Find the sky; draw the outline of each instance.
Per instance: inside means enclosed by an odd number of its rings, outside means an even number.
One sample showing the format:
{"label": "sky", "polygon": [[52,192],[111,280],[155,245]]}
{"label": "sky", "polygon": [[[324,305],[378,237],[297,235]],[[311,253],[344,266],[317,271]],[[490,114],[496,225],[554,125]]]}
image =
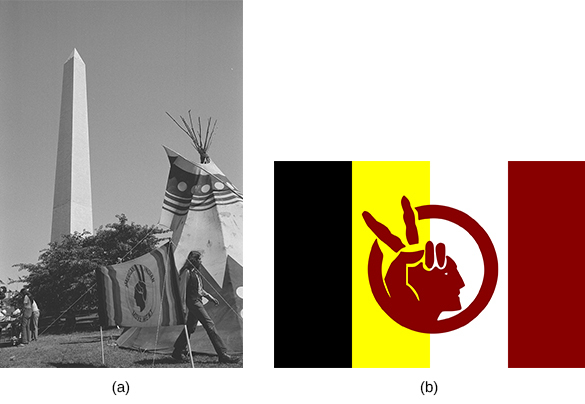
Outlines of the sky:
{"label": "sky", "polygon": [[0,152],[0,227],[6,230],[0,233],[0,278],[4,283],[21,275],[13,264],[36,262],[40,252],[50,242],[63,67],[75,47],[86,64],[93,213],[94,228],[118,221],[114,216],[123,213],[134,223],[150,225],[158,222],[169,166],[162,144],[197,162],[199,158],[189,139],[168,117],[165,111],[177,118],[191,110],[194,117],[217,119],[217,126],[209,154],[230,180],[243,192],[242,45],[242,3],[226,1],[193,2],[189,1],[150,2],[134,1],[0,1],[0,134],[2,141]]}

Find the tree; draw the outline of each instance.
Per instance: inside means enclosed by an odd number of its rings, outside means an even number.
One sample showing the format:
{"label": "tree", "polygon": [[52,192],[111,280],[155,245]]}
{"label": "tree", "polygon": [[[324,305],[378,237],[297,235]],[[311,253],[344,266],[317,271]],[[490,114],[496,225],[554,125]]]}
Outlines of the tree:
{"label": "tree", "polygon": [[24,282],[43,312],[49,315],[58,315],[75,303],[71,310],[72,314],[79,311],[97,311],[97,292],[95,276],[95,269],[103,265],[110,265],[135,258],[154,250],[162,239],[156,235],[165,232],[157,227],[129,223],[125,214],[116,215],[119,222],[100,227],[94,235],[76,232],[62,237],[61,241],[49,243],[49,248],[41,251],[37,264],[28,264],[22,263],[13,265],[21,270],[28,271],[28,275],[22,277],[17,281]]}

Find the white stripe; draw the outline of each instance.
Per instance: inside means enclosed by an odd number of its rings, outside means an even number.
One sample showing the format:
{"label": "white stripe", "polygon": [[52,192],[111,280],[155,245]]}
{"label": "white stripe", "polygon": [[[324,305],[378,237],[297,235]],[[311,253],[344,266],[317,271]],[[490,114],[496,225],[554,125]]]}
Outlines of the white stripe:
{"label": "white stripe", "polygon": [[233,200],[231,201],[220,201],[222,202],[215,201],[211,201],[207,203],[199,204],[193,204],[190,208],[190,210],[205,210],[214,206],[218,205],[223,206],[239,203],[241,202],[237,200]]}
{"label": "white stripe", "polygon": [[190,209],[190,211],[202,211],[211,209],[216,206],[226,206],[231,205],[236,203],[238,202],[234,202],[232,203],[217,203],[201,205],[193,206]]}
{"label": "white stripe", "polygon": [[220,191],[215,190],[213,193],[211,193],[204,195],[193,195],[193,199],[204,199],[213,196],[216,198],[234,198],[243,199],[237,195],[236,196],[233,192],[224,190]]}
{"label": "white stripe", "polygon": [[[462,328],[445,334],[431,335],[431,366],[435,368],[471,369],[480,363],[483,369],[507,368],[507,342],[505,325],[507,316],[507,284],[504,278],[506,262],[505,254],[507,242],[507,161],[466,161],[438,160],[431,162],[431,204],[444,205],[457,209],[469,215],[481,225],[490,237],[498,253],[499,271],[498,282],[494,295],[486,308],[470,323]],[[446,254],[454,260],[465,285],[460,291],[460,300],[463,310],[475,299],[483,280],[483,261],[478,246],[467,232],[456,225],[443,220],[431,220],[431,240],[435,243],[441,242],[445,244]],[[439,318],[451,317],[461,311],[455,312],[444,312]]]}
{"label": "white stripe", "polygon": [[188,207],[184,209],[177,209],[165,204],[164,207],[165,210],[171,211],[176,214],[180,214],[181,215],[186,213],[189,209]]}
{"label": "white stripe", "polygon": [[174,198],[182,200],[186,202],[190,201],[191,198],[189,198],[178,196],[167,191],[165,191],[165,198],[166,198],[170,196]]}
{"label": "white stripe", "polygon": [[210,201],[214,200],[218,202],[225,202],[234,200],[235,201],[241,201],[241,198],[239,198],[232,194],[228,195],[223,194],[225,195],[218,195],[203,197],[198,197],[196,198],[194,197],[191,203],[191,206],[196,205],[203,203],[207,203]]}

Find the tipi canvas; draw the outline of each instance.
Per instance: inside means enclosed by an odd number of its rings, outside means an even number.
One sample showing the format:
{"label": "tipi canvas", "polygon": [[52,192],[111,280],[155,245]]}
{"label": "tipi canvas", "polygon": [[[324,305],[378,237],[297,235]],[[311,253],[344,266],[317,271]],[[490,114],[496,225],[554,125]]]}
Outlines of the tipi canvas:
{"label": "tipi canvas", "polygon": [[[230,352],[239,353],[243,351],[242,333],[243,321],[243,196],[214,163],[207,157],[207,163],[193,163],[172,150],[165,148],[171,165],[159,224],[170,229],[175,252],[175,261],[179,270],[181,294],[184,302],[186,283],[181,270],[190,251],[195,250],[202,252],[202,257],[204,289],[216,297],[221,303],[217,306],[209,302],[205,304],[205,308],[215,323],[218,332],[226,344]],[[118,340],[118,346],[129,348],[155,350],[164,354],[172,351],[174,341],[181,331],[182,327],[164,327],[158,330],[158,338],[156,328],[128,329]],[[202,325],[199,325],[191,338],[192,351],[215,353]]]}

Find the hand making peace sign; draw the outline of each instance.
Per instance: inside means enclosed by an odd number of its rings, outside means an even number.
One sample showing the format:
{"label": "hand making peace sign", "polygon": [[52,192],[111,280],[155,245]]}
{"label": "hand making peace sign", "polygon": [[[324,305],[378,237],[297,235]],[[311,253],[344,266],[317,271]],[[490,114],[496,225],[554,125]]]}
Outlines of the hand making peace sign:
{"label": "hand making peace sign", "polygon": [[368,212],[364,211],[362,215],[367,225],[380,240],[386,244],[394,251],[399,253],[390,265],[385,277],[385,283],[392,302],[401,316],[409,317],[418,322],[426,323],[436,321],[442,311],[451,311],[460,310],[459,291],[465,285],[458,271],[454,260],[446,255],[446,249],[444,244],[440,243],[435,246],[433,242],[427,241],[424,250],[419,245],[419,239],[414,212],[407,197],[403,197],[401,202],[404,213],[403,217],[406,227],[406,239],[409,246],[414,246],[415,250],[408,251],[401,239],[395,235],[383,224],[379,222]]}

